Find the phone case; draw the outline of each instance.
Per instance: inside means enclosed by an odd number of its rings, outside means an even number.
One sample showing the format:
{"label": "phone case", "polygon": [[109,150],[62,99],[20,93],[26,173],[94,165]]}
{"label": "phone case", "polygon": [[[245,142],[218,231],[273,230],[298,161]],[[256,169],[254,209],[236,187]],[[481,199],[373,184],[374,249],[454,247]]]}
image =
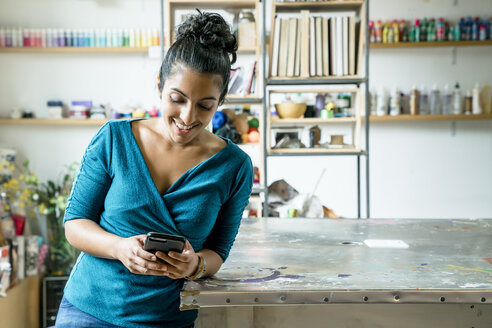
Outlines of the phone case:
{"label": "phone case", "polygon": [[144,245],[144,250],[154,253],[158,251],[162,252],[167,253],[171,251],[182,253],[185,246],[186,239],[184,237],[180,236],[173,235],[155,232],[148,232]]}

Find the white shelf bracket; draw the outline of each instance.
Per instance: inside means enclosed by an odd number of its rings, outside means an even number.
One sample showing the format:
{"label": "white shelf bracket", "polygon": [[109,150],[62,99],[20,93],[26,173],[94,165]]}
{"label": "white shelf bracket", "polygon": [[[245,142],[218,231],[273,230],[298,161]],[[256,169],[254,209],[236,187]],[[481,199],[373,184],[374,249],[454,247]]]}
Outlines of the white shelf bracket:
{"label": "white shelf bracket", "polygon": [[451,63],[452,65],[456,65],[457,61],[457,47],[452,47],[451,50],[451,54],[452,58]]}

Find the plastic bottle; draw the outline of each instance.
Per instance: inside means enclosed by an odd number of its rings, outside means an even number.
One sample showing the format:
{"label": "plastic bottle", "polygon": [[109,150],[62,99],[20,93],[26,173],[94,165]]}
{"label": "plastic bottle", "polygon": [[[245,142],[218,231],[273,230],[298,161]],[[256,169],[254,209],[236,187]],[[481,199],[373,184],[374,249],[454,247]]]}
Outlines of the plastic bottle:
{"label": "plastic bottle", "polygon": [[433,115],[438,115],[442,113],[441,110],[441,101],[440,92],[437,86],[437,84],[434,84],[431,91],[429,99],[430,105],[430,114]]}
{"label": "plastic bottle", "polygon": [[486,26],[485,24],[481,24],[479,28],[479,40],[482,41],[487,40],[487,31]]}
{"label": "plastic bottle", "polygon": [[408,32],[406,24],[404,20],[402,18],[399,23],[399,41],[402,42],[408,42]]}
{"label": "plastic bottle", "polygon": [[387,100],[387,95],[385,90],[383,89],[385,88],[381,88],[378,93],[377,98],[377,115],[379,116],[383,116],[387,114],[387,105],[388,107]]}
{"label": "plastic bottle", "polygon": [[461,28],[459,24],[457,24],[456,26],[455,24],[454,31],[454,41],[460,41],[461,39]]}
{"label": "plastic bottle", "polygon": [[421,38],[421,32],[420,21],[418,18],[415,22],[414,29],[414,41],[416,42],[420,42]]}
{"label": "plastic bottle", "polygon": [[463,113],[463,109],[461,93],[460,86],[458,82],[455,85],[455,87],[453,93],[453,114],[454,114],[458,115]]}
{"label": "plastic bottle", "polygon": [[452,98],[452,94],[448,84],[447,83],[444,87],[444,89],[442,97],[442,114],[447,115],[451,114]]}
{"label": "plastic bottle", "polygon": [[445,26],[444,19],[441,17],[438,22],[437,24],[436,31],[437,41],[445,41],[446,34],[445,31]]}
{"label": "plastic bottle", "polygon": [[454,31],[455,33],[454,28],[454,26],[448,26],[447,33],[447,41],[454,41],[455,36]]}
{"label": "plastic bottle", "polygon": [[393,34],[393,42],[395,42],[397,43],[401,41],[400,37],[400,33],[399,28],[398,21],[395,19],[392,24]]}
{"label": "plastic bottle", "polygon": [[476,83],[474,88],[472,92],[472,113],[476,115],[482,114],[482,108],[480,100],[480,87],[479,83]]}
{"label": "plastic bottle", "polygon": [[428,27],[428,22],[427,18],[424,18],[420,25],[420,41],[427,41]]}
{"label": "plastic bottle", "polygon": [[423,85],[422,85],[420,90],[419,105],[419,112],[421,115],[425,115],[430,114],[429,99],[429,95],[427,90],[425,86]]}
{"label": "plastic bottle", "polygon": [[377,43],[381,43],[382,41],[383,28],[381,20],[378,20],[375,25],[376,41]]}
{"label": "plastic bottle", "polygon": [[419,92],[416,87],[417,86],[413,86],[410,92],[410,113],[411,115],[415,115],[419,114]]}
{"label": "plastic bottle", "polygon": [[464,101],[465,105],[464,108],[465,114],[469,115],[472,114],[472,92],[468,90],[465,95]]}
{"label": "plastic bottle", "polygon": [[478,40],[479,36],[479,32],[480,18],[478,17],[476,17],[474,21],[473,19],[471,31],[471,40],[475,40],[474,41]]}
{"label": "plastic bottle", "polygon": [[400,93],[396,86],[395,86],[392,91],[390,100],[389,113],[390,115],[395,116],[400,115]]}
{"label": "plastic bottle", "polygon": [[383,28],[382,37],[382,42],[384,43],[388,43],[388,37],[389,32],[390,28],[389,30],[389,25],[390,24],[386,23]]}
{"label": "plastic bottle", "polygon": [[378,96],[376,91],[375,90],[371,90],[370,95],[370,115],[375,116],[377,115],[377,98]]}
{"label": "plastic bottle", "polygon": [[428,24],[427,29],[427,41],[434,42],[432,41],[436,41],[436,29],[435,20],[433,19],[431,19]]}

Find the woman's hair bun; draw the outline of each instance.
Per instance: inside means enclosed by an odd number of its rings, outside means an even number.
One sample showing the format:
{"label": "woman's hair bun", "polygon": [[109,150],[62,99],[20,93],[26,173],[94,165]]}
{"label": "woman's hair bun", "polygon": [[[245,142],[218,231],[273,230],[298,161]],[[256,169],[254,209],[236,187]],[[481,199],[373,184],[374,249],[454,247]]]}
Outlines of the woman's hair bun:
{"label": "woman's hair bun", "polygon": [[189,38],[199,42],[204,48],[217,51],[224,52],[231,54],[235,62],[237,48],[238,48],[236,37],[231,33],[231,29],[229,25],[222,17],[221,15],[214,13],[202,12],[197,9],[198,13],[189,17],[177,28],[176,41],[183,39]]}

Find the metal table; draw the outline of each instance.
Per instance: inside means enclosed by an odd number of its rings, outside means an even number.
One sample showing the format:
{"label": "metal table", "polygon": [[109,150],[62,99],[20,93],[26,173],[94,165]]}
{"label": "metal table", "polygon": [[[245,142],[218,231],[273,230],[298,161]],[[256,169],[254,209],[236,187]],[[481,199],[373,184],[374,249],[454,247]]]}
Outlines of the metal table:
{"label": "metal table", "polygon": [[[181,310],[214,307],[218,308],[244,306],[254,307],[265,306],[323,305],[324,311],[332,304],[462,304],[476,312],[475,306],[480,306],[490,314],[492,301],[492,220],[485,219],[467,220],[406,219],[392,220],[369,220],[289,219],[270,218],[257,220],[243,220],[238,236],[228,259],[216,276],[198,281],[187,282],[181,293]],[[492,316],[486,316],[485,320],[489,320],[492,328]]]}

